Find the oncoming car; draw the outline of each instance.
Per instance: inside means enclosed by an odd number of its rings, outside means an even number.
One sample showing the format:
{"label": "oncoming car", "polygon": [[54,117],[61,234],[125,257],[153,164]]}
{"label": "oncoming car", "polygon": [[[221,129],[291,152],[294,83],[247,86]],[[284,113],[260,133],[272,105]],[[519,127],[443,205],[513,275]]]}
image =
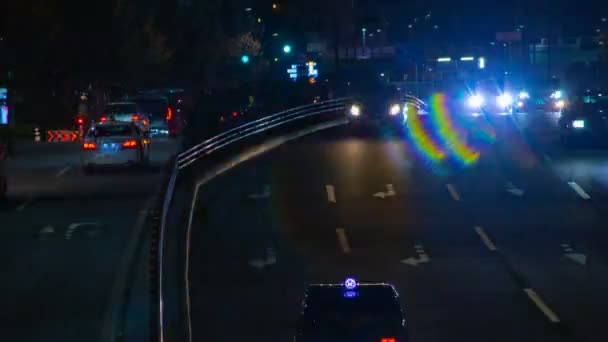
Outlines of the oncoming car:
{"label": "oncoming car", "polygon": [[567,106],[563,111],[559,120],[560,138],[561,143],[567,146],[577,142],[584,143],[582,142],[607,145],[608,141],[608,94],[600,92],[592,94],[587,94]]}
{"label": "oncoming car", "polygon": [[363,82],[363,84],[357,85],[350,85],[347,94],[352,99],[346,110],[346,114],[352,123],[356,124],[367,123],[365,124],[374,123],[382,124],[403,125],[406,121],[406,116],[405,114],[406,108],[405,104],[396,88],[389,84],[367,83]]}
{"label": "oncoming car", "polygon": [[107,121],[93,125],[87,133],[82,146],[81,161],[83,170],[87,173],[94,171],[96,167],[103,166],[144,166],[149,162],[150,146],[150,141],[141,131],[138,126],[132,123],[113,121]]}
{"label": "oncoming car", "polygon": [[354,278],[347,278],[342,284],[318,284],[308,286],[302,306],[302,311],[297,324],[297,330],[294,342],[351,341],[406,342],[408,338],[403,313],[400,306],[398,293],[391,284],[383,283],[358,283]]}

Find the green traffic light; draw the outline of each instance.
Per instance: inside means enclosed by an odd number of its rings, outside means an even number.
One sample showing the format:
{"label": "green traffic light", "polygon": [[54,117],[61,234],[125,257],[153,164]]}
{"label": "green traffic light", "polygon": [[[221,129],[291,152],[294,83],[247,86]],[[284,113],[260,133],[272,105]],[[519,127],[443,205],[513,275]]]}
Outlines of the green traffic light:
{"label": "green traffic light", "polygon": [[241,58],[241,62],[244,64],[250,63],[249,62],[250,59],[248,55],[243,55]]}
{"label": "green traffic light", "polygon": [[290,45],[284,45],[283,49],[284,53],[288,54],[290,53],[292,49]]}

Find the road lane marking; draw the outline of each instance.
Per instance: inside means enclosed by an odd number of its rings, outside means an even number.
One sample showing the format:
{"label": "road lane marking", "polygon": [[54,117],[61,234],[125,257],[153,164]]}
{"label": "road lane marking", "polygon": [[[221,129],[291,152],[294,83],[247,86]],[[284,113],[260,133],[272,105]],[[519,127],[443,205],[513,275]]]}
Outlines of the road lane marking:
{"label": "road lane marking", "polygon": [[559,323],[560,321],[559,317],[555,314],[533,289],[525,288],[524,291],[532,302],[539,308],[552,323]]}
{"label": "road lane marking", "polygon": [[55,177],[60,177],[64,175],[66,173],[70,171],[72,167],[71,166],[67,166],[65,167],[56,173]]}
{"label": "road lane marking", "polygon": [[475,227],[475,230],[480,237],[482,241],[490,251],[496,251],[497,249],[494,243],[493,242],[485,232],[483,228],[481,227]]}
{"label": "road lane marking", "polygon": [[328,201],[332,203],[336,203],[336,200],[335,189],[333,185],[326,185],[326,190]]}
{"label": "road lane marking", "polygon": [[338,239],[338,241],[343,252],[346,253],[350,253],[351,249],[349,243],[345,230],[342,228],[338,228],[337,227],[336,232]]}
{"label": "road lane marking", "polygon": [[587,200],[591,199],[591,196],[584,191],[577,183],[573,181],[569,181],[568,184],[582,199]]}
{"label": "road lane marking", "polygon": [[123,306],[128,304],[124,302],[127,297],[127,292],[131,284],[127,284],[127,279],[132,276],[131,273],[136,272],[134,263],[138,254],[143,246],[144,241],[142,240],[147,216],[151,211],[155,202],[155,197],[151,197],[146,200],[142,210],[140,210],[133,228],[128,238],[126,247],[119,264],[113,280],[110,300],[105,310],[102,328],[102,341],[114,341],[124,332],[120,331],[121,321],[125,319],[124,315],[126,311]]}
{"label": "road lane marking", "polygon": [[30,198],[28,199],[16,208],[17,211],[22,211],[28,206],[36,199],[34,198]]}
{"label": "road lane marking", "polygon": [[446,186],[450,194],[455,201],[460,201],[461,199],[459,194],[455,188],[452,184],[447,184]]}

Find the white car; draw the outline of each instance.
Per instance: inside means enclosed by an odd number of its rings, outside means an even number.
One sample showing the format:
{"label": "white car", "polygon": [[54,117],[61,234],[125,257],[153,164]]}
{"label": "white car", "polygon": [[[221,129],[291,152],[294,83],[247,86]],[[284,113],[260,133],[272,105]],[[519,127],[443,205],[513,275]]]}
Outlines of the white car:
{"label": "white car", "polygon": [[142,132],[138,126],[132,123],[117,121],[106,121],[94,124],[89,130],[86,135],[82,146],[81,161],[82,166],[85,173],[89,173],[99,166],[121,165],[130,166],[144,166],[149,162],[150,146],[150,139]]}

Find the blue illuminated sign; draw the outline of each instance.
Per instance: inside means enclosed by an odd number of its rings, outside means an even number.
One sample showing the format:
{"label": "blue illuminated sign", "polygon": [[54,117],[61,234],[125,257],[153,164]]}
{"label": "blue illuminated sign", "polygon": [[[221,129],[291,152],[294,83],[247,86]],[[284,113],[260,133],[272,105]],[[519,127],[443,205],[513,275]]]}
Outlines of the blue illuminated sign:
{"label": "blue illuminated sign", "polygon": [[355,279],[353,278],[346,278],[344,282],[344,285],[346,289],[351,290],[355,289],[357,287],[357,283]]}

